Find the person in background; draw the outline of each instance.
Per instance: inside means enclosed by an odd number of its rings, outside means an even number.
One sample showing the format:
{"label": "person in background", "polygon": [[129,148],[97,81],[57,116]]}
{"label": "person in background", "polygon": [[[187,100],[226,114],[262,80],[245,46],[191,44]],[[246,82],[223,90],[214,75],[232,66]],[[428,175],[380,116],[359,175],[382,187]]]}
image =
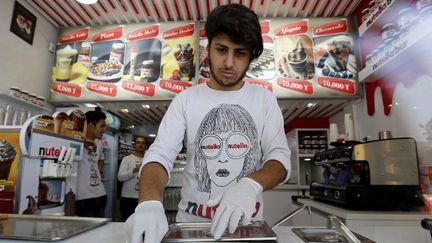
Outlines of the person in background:
{"label": "person in background", "polygon": [[205,31],[208,38],[207,52],[209,56],[210,81],[188,88],[175,96],[161,122],[156,139],[145,154],[140,172],[140,185],[139,204],[126,222],[130,242],[137,243],[142,242],[144,234],[144,243],[160,242],[169,229],[163,206],[161,202],[164,189],[167,184],[174,160],[185,142],[187,152],[187,164],[184,170],[182,194],[175,222],[212,222],[211,231],[215,239],[220,239],[227,228],[232,234],[240,223],[247,226],[252,221],[263,220],[263,191],[270,189],[289,179],[290,165],[290,153],[284,131],[283,117],[274,95],[264,88],[246,83],[243,79],[250,63],[261,55],[263,48],[260,24],[257,16],[253,11],[241,4],[229,4],[217,7],[209,14],[205,26]]}
{"label": "person in background", "polygon": [[105,122],[106,116],[99,107],[96,107],[94,111],[89,111],[85,113],[87,124],[87,128],[82,161],[81,160],[78,167],[77,192],[75,206],[75,213],[77,216],[88,217],[105,217],[105,209],[107,202],[107,198],[105,188],[102,179],[104,160],[103,148],[100,140],[106,129],[106,125]]}
{"label": "person in background", "polygon": [[120,202],[120,206],[121,220],[124,222],[130,215],[134,213],[134,208],[138,205],[139,179],[138,174],[147,145],[146,139],[142,136],[137,136],[134,140],[134,153],[124,157],[121,162],[117,177],[119,181],[123,183],[122,188]]}

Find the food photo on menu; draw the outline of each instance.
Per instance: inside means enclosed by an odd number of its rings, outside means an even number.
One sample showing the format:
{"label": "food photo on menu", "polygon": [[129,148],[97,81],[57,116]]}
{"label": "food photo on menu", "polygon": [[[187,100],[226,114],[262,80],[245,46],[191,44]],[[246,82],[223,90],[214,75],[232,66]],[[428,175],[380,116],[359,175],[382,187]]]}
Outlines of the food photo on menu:
{"label": "food photo on menu", "polygon": [[319,37],[314,39],[316,44],[315,49],[315,64],[318,70],[320,76],[326,76],[336,78],[348,79],[352,79],[356,76],[357,72],[357,66],[356,59],[354,53],[354,42],[352,37],[348,35],[336,35],[338,36],[323,37]]}
{"label": "food photo on menu", "polygon": [[156,39],[147,39],[143,40],[127,42],[126,45],[124,64],[123,80],[127,81],[150,82],[154,82],[158,80],[160,73],[161,51],[161,44],[160,40]]}
{"label": "food photo on menu", "polygon": [[265,42],[263,45],[264,46],[263,53],[256,59],[252,61],[247,72],[246,73],[246,77],[247,77],[259,80],[271,80],[276,75],[274,57],[274,44]]}
{"label": "food photo on menu", "polygon": [[88,75],[88,80],[112,83],[119,82],[123,75],[124,65],[124,57],[125,45],[123,41],[115,40],[92,44],[91,49],[91,54],[89,70]]}
{"label": "food photo on menu", "polygon": [[275,39],[276,47],[278,49],[277,54],[276,66],[281,77],[304,80],[309,80],[313,78],[315,74],[313,59],[313,46],[312,41],[310,37],[306,35],[295,35],[291,36],[287,36],[279,37]]}
{"label": "food photo on menu", "polygon": [[56,50],[55,65],[53,68],[52,77],[51,77],[53,81],[64,82],[75,84],[80,84],[84,83],[88,74],[87,64],[84,60],[82,53],[87,50],[88,42],[76,42],[62,45],[58,45]]}
{"label": "food photo on menu", "polygon": [[188,37],[185,37],[174,39],[165,40],[162,49],[162,55],[161,78],[166,79],[185,81],[191,81],[195,76],[195,65],[196,39],[192,36]]}

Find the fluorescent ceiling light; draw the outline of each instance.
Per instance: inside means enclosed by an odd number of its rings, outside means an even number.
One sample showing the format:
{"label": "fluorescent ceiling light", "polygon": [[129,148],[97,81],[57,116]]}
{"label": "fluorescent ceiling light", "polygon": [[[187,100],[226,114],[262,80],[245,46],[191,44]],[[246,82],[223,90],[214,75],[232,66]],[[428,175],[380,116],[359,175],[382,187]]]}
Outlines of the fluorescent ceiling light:
{"label": "fluorescent ceiling light", "polygon": [[309,108],[316,106],[316,103],[308,103],[307,106]]}
{"label": "fluorescent ceiling light", "polygon": [[148,109],[150,108],[150,105],[144,104],[143,103],[142,107]]}
{"label": "fluorescent ceiling light", "polygon": [[97,105],[89,103],[85,103],[84,106],[92,108],[95,107],[97,107]]}
{"label": "fluorescent ceiling light", "polygon": [[119,110],[124,113],[128,113],[130,111],[126,108],[121,109]]}
{"label": "fluorescent ceiling light", "polygon": [[78,2],[84,4],[94,4],[99,0],[75,0]]}
{"label": "fluorescent ceiling light", "polygon": [[154,134],[149,134],[149,137],[156,137],[156,135]]}

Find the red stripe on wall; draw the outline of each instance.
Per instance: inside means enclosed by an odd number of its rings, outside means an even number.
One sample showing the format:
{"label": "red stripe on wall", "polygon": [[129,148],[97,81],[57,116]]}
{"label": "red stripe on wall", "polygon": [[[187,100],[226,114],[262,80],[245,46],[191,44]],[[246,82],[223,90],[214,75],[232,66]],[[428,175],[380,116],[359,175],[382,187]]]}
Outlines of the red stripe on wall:
{"label": "red stripe on wall", "polygon": [[305,11],[306,7],[308,4],[309,0],[306,0],[301,10],[301,11]]}
{"label": "red stripe on wall", "polygon": [[173,20],[173,19],[171,15],[167,5],[166,0],[163,0],[162,2],[164,9],[168,16],[168,20],[171,20],[169,21]]}
{"label": "red stripe on wall", "polygon": [[116,9],[115,5],[113,4],[111,0],[108,0],[109,4],[111,5],[112,9]]}
{"label": "red stripe on wall", "polygon": [[68,25],[66,26],[71,26],[71,24],[61,15],[56,11],[54,7],[53,7],[45,0],[42,1],[45,3],[46,7],[47,6],[60,18]]}
{"label": "red stripe on wall", "polygon": [[345,7],[343,11],[341,12],[345,17],[346,13],[346,12],[349,8],[354,2],[355,1],[350,1]]}
{"label": "red stripe on wall", "polygon": [[98,15],[96,16],[101,16],[101,14],[96,10],[98,9],[94,9],[96,8],[92,5],[89,6],[93,9],[92,10]]}
{"label": "red stripe on wall", "polygon": [[297,3],[297,0],[294,0],[292,7],[295,8]]}
{"label": "red stripe on wall", "polygon": [[329,15],[330,16],[334,16],[336,11],[340,5],[342,0],[339,0],[336,4],[333,9]]}
{"label": "red stripe on wall", "polygon": [[174,0],[174,4],[176,13],[178,17],[178,19],[182,19],[182,17],[180,13],[179,7],[177,3],[177,0]]}
{"label": "red stripe on wall", "polygon": [[323,15],[328,7],[330,2],[330,0],[327,0],[323,8],[319,14],[318,16],[323,16]]}
{"label": "red stripe on wall", "polygon": [[154,0],[151,1],[154,9],[155,9],[158,19],[162,18],[161,17],[159,10]]}
{"label": "red stripe on wall", "polygon": [[103,1],[98,1],[99,6],[103,9],[105,13],[108,13],[108,10],[107,9],[102,2]]}
{"label": "red stripe on wall", "polygon": [[78,5],[85,13],[91,20],[93,20],[93,16],[90,15],[88,11],[79,4]]}
{"label": "red stripe on wall", "polygon": [[87,23],[87,19],[86,21],[81,15],[69,2],[70,1],[64,1],[69,7],[69,8],[73,10],[76,15],[83,21],[81,22]]}
{"label": "red stripe on wall", "polygon": [[252,9],[253,4],[253,0],[250,0],[249,8]]}
{"label": "red stripe on wall", "polygon": [[148,17],[149,16],[150,16],[149,10],[148,9],[146,5],[143,1],[144,0],[140,0],[142,5],[143,6],[145,11]]}
{"label": "red stripe on wall", "polygon": [[59,4],[57,0],[54,0],[55,4],[65,13],[67,14],[65,15],[68,15],[76,25],[80,25],[78,21],[76,21],[74,17],[69,14],[69,12],[64,9],[62,5]]}
{"label": "red stripe on wall", "polygon": [[199,0],[195,0],[195,4],[197,16],[197,19],[200,20],[201,18],[201,13],[200,9]]}
{"label": "red stripe on wall", "polygon": [[190,10],[187,0],[183,0],[183,1],[185,5],[186,10],[188,18],[188,20],[191,20],[192,19],[191,16]]}
{"label": "red stripe on wall", "polygon": [[206,4],[207,16],[210,14],[210,4],[209,0],[206,0]]}
{"label": "red stripe on wall", "polygon": [[33,0],[32,2],[34,3],[43,11],[56,23],[58,23],[56,24],[60,26],[63,24],[61,24],[47,11],[37,2]]}
{"label": "red stripe on wall", "polygon": [[134,10],[137,15],[139,14],[139,10],[136,6],[134,2],[131,0],[129,0],[129,2],[132,6]]}
{"label": "red stripe on wall", "polygon": [[316,1],[310,13],[312,16],[314,12],[315,12],[319,2],[319,0],[316,0]]}
{"label": "red stripe on wall", "polygon": [[119,1],[121,5],[121,6],[125,12],[128,12],[128,10],[123,1],[121,0],[119,0]]}

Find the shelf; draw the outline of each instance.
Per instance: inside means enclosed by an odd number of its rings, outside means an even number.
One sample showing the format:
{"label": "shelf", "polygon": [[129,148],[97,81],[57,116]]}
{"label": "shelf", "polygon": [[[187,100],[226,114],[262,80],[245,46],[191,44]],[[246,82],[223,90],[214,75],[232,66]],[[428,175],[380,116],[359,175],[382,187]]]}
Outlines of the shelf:
{"label": "shelf", "polygon": [[398,17],[398,12],[402,9],[408,7],[409,7],[409,1],[401,0],[393,0],[390,4],[386,4],[386,6],[383,10],[377,17],[371,16],[359,26],[358,31],[359,32],[359,36],[362,37],[368,30],[372,28],[376,28],[380,30],[381,31],[383,25],[387,24],[388,23],[393,22],[396,20],[394,19]]}
{"label": "shelf", "polygon": [[0,93],[0,98],[2,98],[8,101],[13,101],[11,102],[17,103],[26,107],[30,107],[35,110],[51,111],[51,110],[45,107],[40,106],[32,103],[15,97],[8,94]]}
{"label": "shelf", "polygon": [[368,65],[366,68],[362,69],[359,73],[359,78],[360,82],[372,82],[380,79],[381,78],[387,78],[391,77],[392,72],[396,71],[405,65],[412,65],[411,60],[422,60],[426,58],[429,58],[428,54],[430,54],[429,47],[432,40],[432,28],[429,27],[432,25],[432,18],[429,19],[421,23],[410,33],[405,45],[407,46],[402,50],[391,58],[390,58],[381,65],[373,69],[372,65]]}

